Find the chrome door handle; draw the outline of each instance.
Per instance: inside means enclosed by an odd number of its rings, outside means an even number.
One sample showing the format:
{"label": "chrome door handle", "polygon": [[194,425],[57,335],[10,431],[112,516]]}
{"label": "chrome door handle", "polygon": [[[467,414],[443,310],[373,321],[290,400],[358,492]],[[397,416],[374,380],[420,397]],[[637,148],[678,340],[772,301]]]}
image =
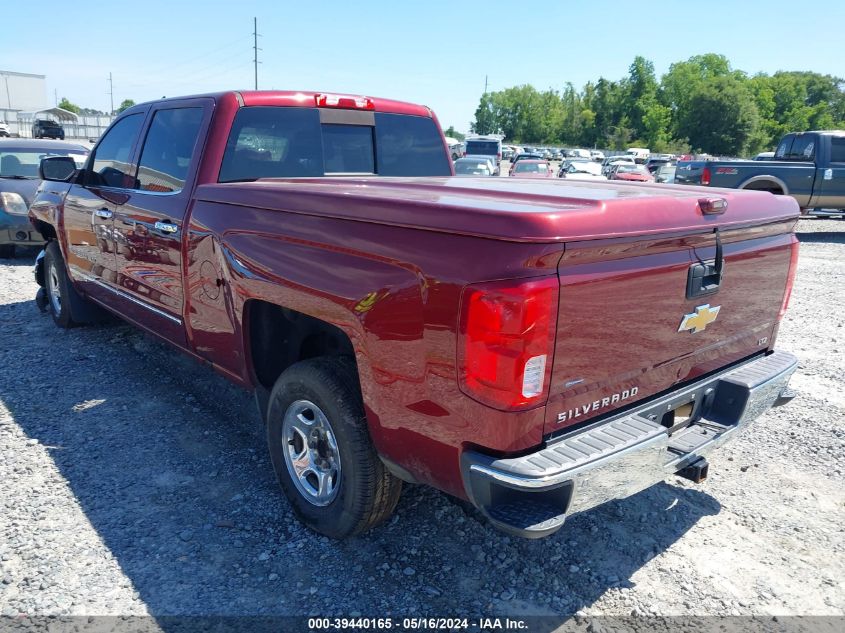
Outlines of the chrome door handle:
{"label": "chrome door handle", "polygon": [[110,219],[113,217],[113,213],[111,210],[104,208],[95,211],[95,215],[100,218],[106,219]]}
{"label": "chrome door handle", "polygon": [[168,222],[157,221],[154,226],[156,230],[165,233],[176,233],[179,229],[178,225]]}

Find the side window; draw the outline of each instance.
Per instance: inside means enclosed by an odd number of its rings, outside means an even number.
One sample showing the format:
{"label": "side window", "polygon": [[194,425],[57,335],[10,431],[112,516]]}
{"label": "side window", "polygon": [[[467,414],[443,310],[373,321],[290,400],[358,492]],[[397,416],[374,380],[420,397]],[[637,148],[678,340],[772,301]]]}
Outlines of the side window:
{"label": "side window", "polygon": [[795,136],[791,149],[787,155],[787,159],[798,161],[813,161],[815,154],[815,135],[803,134]]}
{"label": "side window", "polygon": [[86,185],[116,187],[124,188],[133,186],[132,169],[129,163],[131,151],[138,136],[143,119],[143,114],[137,113],[126,117],[117,122],[105,135],[101,140],[95,151],[91,169],[86,175]]}
{"label": "side window", "polygon": [[831,139],[831,153],[830,162],[835,163],[845,163],[845,137],[832,136]]}
{"label": "side window", "polygon": [[199,107],[189,107],[160,110],[156,112],[149,128],[139,162],[138,177],[134,188],[144,191],[174,193],[182,190],[187,176],[203,117],[203,109]]}
{"label": "side window", "polygon": [[218,180],[222,182],[253,180],[258,178],[323,176],[322,137],[318,110],[313,108],[279,107],[255,107],[240,108],[235,118],[222,162]]}
{"label": "side window", "polygon": [[793,143],[794,137],[793,135],[788,135],[783,138],[778,147],[775,153],[775,158],[781,160],[786,160],[790,152]]}

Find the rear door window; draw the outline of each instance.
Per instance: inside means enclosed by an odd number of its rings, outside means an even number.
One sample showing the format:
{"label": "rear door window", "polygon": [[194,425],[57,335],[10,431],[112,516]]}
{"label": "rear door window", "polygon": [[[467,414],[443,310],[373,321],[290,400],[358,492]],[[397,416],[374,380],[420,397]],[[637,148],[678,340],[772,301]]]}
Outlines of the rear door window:
{"label": "rear door window", "polygon": [[203,117],[203,109],[199,107],[162,109],[156,112],[149,128],[139,162],[138,176],[135,188],[145,191],[164,193],[177,193],[184,187]]}
{"label": "rear door window", "polygon": [[240,109],[235,118],[222,162],[219,177],[220,182],[250,181],[260,178],[279,177],[284,178],[347,174],[376,174],[386,176],[449,176],[451,170],[440,132],[431,118],[377,112],[368,124],[348,124],[339,121],[321,123],[320,109],[312,108],[280,107],[247,107]]}
{"label": "rear door window", "polygon": [[839,137],[833,136],[831,139],[831,153],[830,162],[835,163],[845,163],[845,137]]}

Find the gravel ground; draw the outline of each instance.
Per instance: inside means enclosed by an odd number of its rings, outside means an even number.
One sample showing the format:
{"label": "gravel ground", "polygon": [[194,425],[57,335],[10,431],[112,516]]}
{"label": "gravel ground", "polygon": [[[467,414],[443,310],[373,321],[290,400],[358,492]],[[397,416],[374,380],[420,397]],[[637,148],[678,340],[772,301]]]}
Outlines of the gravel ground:
{"label": "gravel ground", "polygon": [[387,525],[359,538],[338,544],[301,528],[276,486],[251,397],[187,359],[126,325],[60,331],[35,308],[30,258],[0,261],[0,614],[137,614],[488,615],[569,614],[756,615],[842,615],[845,611],[845,482],[842,372],[845,367],[845,292],[845,220],[801,220],[802,255],[791,307],[780,332],[780,347],[798,353],[802,366],[792,382],[801,397],[759,420],[755,428],[712,457],[709,480],[700,487],[675,477],[638,495],[572,518],[560,533],[541,541],[520,541],[495,531],[444,494],[407,485],[396,515]]}

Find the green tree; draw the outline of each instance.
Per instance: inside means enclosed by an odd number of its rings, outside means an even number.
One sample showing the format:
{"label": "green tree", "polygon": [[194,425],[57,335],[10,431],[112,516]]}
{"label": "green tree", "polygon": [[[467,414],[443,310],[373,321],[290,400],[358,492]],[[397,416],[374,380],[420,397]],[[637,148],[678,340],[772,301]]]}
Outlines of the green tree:
{"label": "green tree", "polygon": [[484,135],[489,134],[494,132],[496,128],[494,117],[493,93],[487,93],[482,96],[478,107],[475,113],[475,121],[471,126],[471,131]]}
{"label": "green tree", "polygon": [[136,105],[135,101],[131,99],[126,99],[122,101],[116,111],[117,115],[118,114],[131,107]]}
{"label": "green tree", "polygon": [[81,108],[75,104],[71,103],[66,97],[63,97],[59,103],[58,107],[63,109],[74,113],[79,114],[81,110]]}
{"label": "green tree", "polygon": [[712,154],[739,155],[747,150],[759,124],[759,113],[751,92],[739,78],[728,76],[719,76],[704,80],[697,85],[677,113],[677,124],[680,135],[688,139],[692,148]]}

